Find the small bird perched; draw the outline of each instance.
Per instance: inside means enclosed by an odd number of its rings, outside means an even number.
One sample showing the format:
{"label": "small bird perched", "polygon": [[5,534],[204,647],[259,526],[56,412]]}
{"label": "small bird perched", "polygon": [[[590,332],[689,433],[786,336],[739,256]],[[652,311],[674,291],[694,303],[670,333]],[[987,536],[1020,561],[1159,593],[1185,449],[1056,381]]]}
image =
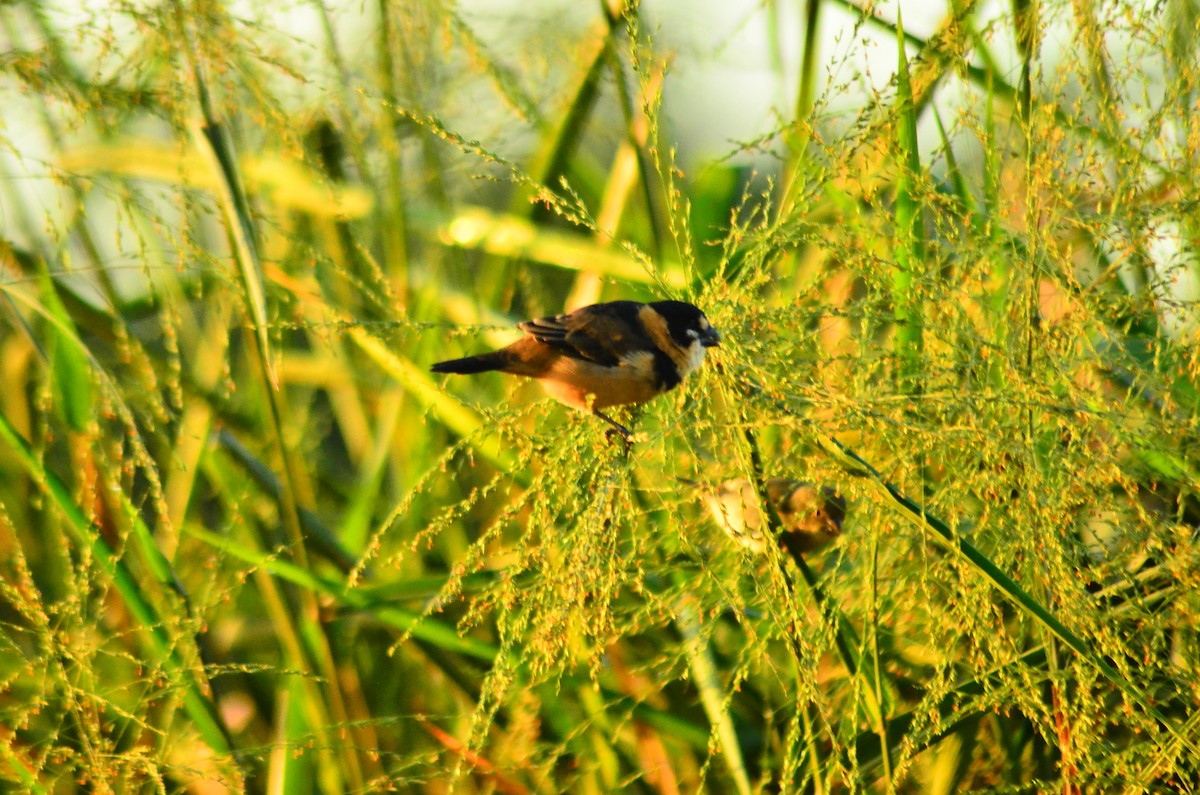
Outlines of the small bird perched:
{"label": "small bird perched", "polygon": [[[779,515],[783,527],[777,540],[780,546],[793,557],[822,548],[839,536],[846,511],[846,502],[834,488],[827,486],[820,487],[787,478],[773,477],[766,482],[767,496]],[[765,520],[754,485],[744,477],[723,482],[715,493],[704,493],[704,500],[715,521],[733,539],[752,551],[760,554],[765,551],[766,541],[764,532]]]}
{"label": "small bird perched", "polygon": [[600,411],[609,407],[644,402],[678,386],[687,374],[703,365],[707,348],[718,345],[721,337],[700,309],[689,303],[671,300],[648,303],[617,301],[592,305],[565,314],[525,321],[518,325],[527,335],[498,351],[433,364],[433,373],[473,374],[492,370],[538,379],[551,396],[570,407],[593,413],[613,426],[628,442],[632,432]]}

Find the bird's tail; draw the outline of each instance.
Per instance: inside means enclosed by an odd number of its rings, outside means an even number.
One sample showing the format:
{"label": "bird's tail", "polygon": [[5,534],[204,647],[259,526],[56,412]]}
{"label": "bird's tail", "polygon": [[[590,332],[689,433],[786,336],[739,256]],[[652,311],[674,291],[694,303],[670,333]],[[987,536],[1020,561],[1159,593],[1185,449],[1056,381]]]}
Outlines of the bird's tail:
{"label": "bird's tail", "polygon": [[431,366],[432,373],[455,374],[472,374],[503,369],[508,363],[507,358],[501,355],[501,351],[440,362]]}

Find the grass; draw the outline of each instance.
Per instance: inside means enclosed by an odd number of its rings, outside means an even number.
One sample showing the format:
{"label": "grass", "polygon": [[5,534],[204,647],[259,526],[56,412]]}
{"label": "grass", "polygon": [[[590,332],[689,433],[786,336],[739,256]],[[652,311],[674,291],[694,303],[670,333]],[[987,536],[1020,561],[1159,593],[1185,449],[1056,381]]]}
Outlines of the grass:
{"label": "grass", "polygon": [[[109,18],[70,19],[35,3],[5,6],[0,78],[12,109],[0,134],[5,166],[0,264],[0,780],[30,792],[115,791],[714,792],[1192,791],[1200,749],[1197,666],[1200,370],[1197,341],[1195,8],[1184,0],[1157,7],[1015,4],[1008,14],[959,3],[924,36],[910,11],[869,13],[846,1],[771,6],[772,62],[786,72],[790,18],[805,25],[794,99],[776,129],[700,163],[682,158],[662,104],[680,81],[657,22],[620,3],[499,37],[467,6],[314,7],[315,39],[288,36],[278,9],[240,18],[224,6],[114,7]],[[600,423],[543,400],[535,387],[502,377],[435,378],[430,363],[510,342],[516,321],[603,299],[692,299],[723,333],[723,345],[681,389],[622,416],[643,438],[631,451],[607,443]],[[705,512],[702,491],[739,476],[759,485],[778,475],[838,487],[850,506],[837,544],[794,559],[773,546],[757,557],[728,540]],[[867,66],[845,40],[868,35],[890,57]],[[812,31],[849,20],[836,43]]]}

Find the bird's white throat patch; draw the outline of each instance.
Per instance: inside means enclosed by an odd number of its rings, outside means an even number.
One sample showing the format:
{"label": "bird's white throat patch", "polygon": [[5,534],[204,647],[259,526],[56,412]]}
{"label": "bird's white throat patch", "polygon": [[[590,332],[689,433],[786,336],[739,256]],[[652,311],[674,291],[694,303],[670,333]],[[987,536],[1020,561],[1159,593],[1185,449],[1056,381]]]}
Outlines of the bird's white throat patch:
{"label": "bird's white throat patch", "polygon": [[693,340],[686,350],[686,360],[680,368],[682,376],[700,368],[704,364],[706,353],[706,347],[698,340]]}

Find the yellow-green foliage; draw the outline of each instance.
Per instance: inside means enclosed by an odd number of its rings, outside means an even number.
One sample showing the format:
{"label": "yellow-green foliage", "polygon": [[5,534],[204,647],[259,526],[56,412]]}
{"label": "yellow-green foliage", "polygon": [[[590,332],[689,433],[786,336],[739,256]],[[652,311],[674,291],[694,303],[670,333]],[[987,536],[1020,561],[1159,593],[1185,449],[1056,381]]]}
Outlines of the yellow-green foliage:
{"label": "yellow-green foliage", "polygon": [[[849,2],[771,3],[767,32],[784,67],[794,20],[839,36],[805,35],[794,99],[760,139],[684,158],[660,104],[677,83],[662,27],[634,4],[601,3],[540,21],[435,2],[253,7],[179,1],[64,13],[21,1],[0,7],[3,169],[0,280],[0,779],[31,791],[302,791],[526,792],[1161,791],[1194,787],[1200,750],[1196,637],[1200,471],[1199,28],[1195,2],[1014,4],[1001,14],[963,3],[919,33],[909,7],[865,13]],[[696,302],[724,335],[706,366],[678,390],[625,414],[640,438],[630,450],[607,440],[602,423],[544,400],[535,387],[497,374],[453,379],[429,374],[430,363],[511,342],[516,321],[602,300],[668,297]],[[703,493],[730,479],[777,477],[836,487],[849,506],[838,542],[803,558],[742,550],[707,515]],[[888,58],[867,60],[846,43],[868,37]]]}

